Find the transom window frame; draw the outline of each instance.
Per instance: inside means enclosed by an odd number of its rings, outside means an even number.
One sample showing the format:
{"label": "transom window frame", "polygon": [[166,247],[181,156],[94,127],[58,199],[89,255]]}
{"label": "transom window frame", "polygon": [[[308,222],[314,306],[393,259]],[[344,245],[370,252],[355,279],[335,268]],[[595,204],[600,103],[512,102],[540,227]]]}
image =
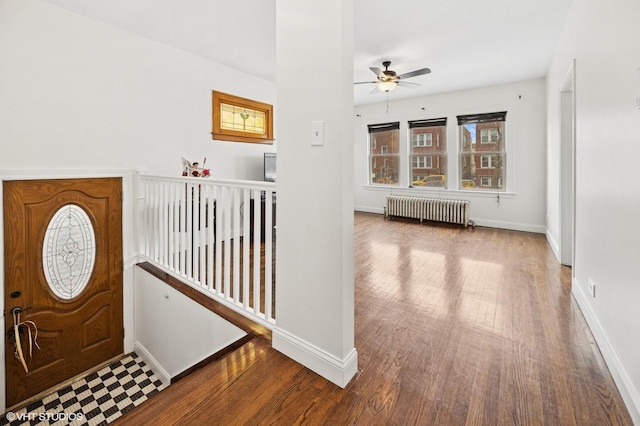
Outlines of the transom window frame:
{"label": "transom window frame", "polygon": [[[212,91],[212,136],[214,140],[252,143],[273,144],[274,139],[273,134],[273,106],[269,104],[217,91]],[[264,131],[261,133],[251,132],[226,128],[222,125],[222,111],[223,105],[229,105],[251,111],[259,112],[264,115]]]}

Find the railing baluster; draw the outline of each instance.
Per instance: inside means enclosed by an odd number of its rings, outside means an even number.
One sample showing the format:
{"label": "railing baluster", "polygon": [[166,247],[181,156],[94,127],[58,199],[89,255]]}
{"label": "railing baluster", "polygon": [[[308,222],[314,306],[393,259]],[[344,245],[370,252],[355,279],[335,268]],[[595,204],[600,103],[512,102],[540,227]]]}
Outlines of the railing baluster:
{"label": "railing baluster", "polygon": [[179,227],[179,220],[180,216],[179,212],[179,208],[180,184],[173,184],[172,189],[173,195],[173,199],[171,208],[173,212],[174,216],[172,225],[173,239],[173,266],[172,270],[175,272],[179,272],[179,240],[180,236]]}
{"label": "railing baluster", "polygon": [[233,194],[233,259],[232,263],[233,267],[233,283],[232,281],[233,288],[231,296],[236,304],[240,301],[239,293],[240,275],[240,236],[241,238],[240,219],[241,206],[240,199],[240,189],[234,187]]}
{"label": "railing baluster", "polygon": [[189,280],[193,280],[193,248],[194,238],[193,215],[193,184],[188,184],[186,194],[186,221],[185,234],[187,238],[186,245],[186,253],[185,257],[186,261],[186,267],[185,269],[186,275]]}
{"label": "railing baluster", "polygon": [[214,274],[214,257],[216,240],[215,227],[215,188],[213,188],[209,185],[207,185],[207,221],[208,225],[207,240],[207,287],[210,292],[214,290],[213,284],[215,279]]}
{"label": "railing baluster", "polygon": [[[261,281],[261,232],[254,232],[253,239],[254,259],[253,266],[254,270],[253,279],[253,310],[256,315],[261,312],[260,305],[261,307],[261,292],[262,288]],[[261,229],[261,209],[256,209],[255,204],[259,204],[261,197],[261,191],[255,189],[254,193],[254,230]]]}
{"label": "railing baluster", "polygon": [[143,242],[142,246],[143,250],[143,254],[148,258],[150,257],[150,244],[149,239],[152,232],[149,226],[150,205],[149,201],[150,193],[150,189],[151,185],[149,181],[142,179],[141,184],[143,186],[143,190],[142,211],[140,215],[142,224],[141,225],[144,235],[142,236]]}
{"label": "railing baluster", "polygon": [[187,191],[188,183],[185,183],[183,187],[180,188],[179,206],[180,212],[179,228],[180,236],[180,267],[179,271],[180,275],[186,277],[187,275],[187,261],[186,257],[187,249],[186,251],[187,243]]}
{"label": "railing baluster", "polygon": [[223,294],[222,281],[222,277],[223,273],[222,268],[222,225],[223,227],[222,218],[222,213],[223,195],[220,187],[215,187],[216,211],[216,218],[215,241],[215,271],[216,269],[215,286],[216,294],[221,295]]}
{"label": "railing baluster", "polygon": [[180,190],[182,185],[179,183],[173,185],[173,201],[172,210],[174,211],[173,232],[173,238],[174,242],[173,249],[173,268],[174,272],[180,274],[180,234],[180,217],[181,219],[180,210]]}
{"label": "railing baluster", "polygon": [[173,245],[174,241],[173,236],[174,214],[173,207],[174,203],[174,199],[173,184],[171,183],[166,184],[166,189],[167,195],[166,202],[164,206],[167,212],[167,222],[166,226],[167,240],[167,255],[166,264],[167,268],[172,269],[174,268],[174,254]]}
{"label": "railing baluster", "polygon": [[198,200],[199,212],[198,216],[199,232],[200,238],[199,236],[198,257],[198,281],[201,286],[206,286],[205,266],[206,268],[205,253],[207,244],[206,233],[207,235],[206,206],[206,190],[202,185],[198,185]]}
{"label": "railing baluster", "polygon": [[249,290],[250,276],[250,264],[251,260],[250,255],[251,233],[250,234],[251,196],[251,191],[248,189],[243,189],[243,206],[242,215],[243,219],[242,230],[242,279],[242,304],[245,311],[249,306],[250,294]]}
{"label": "railing baluster", "polygon": [[153,237],[154,246],[153,253],[153,259],[158,262],[159,260],[159,252],[160,250],[159,245],[160,243],[159,238],[160,234],[159,215],[159,204],[158,197],[159,189],[160,185],[155,181],[154,186],[152,200],[153,198],[153,228],[154,232]]}
{"label": "railing baluster", "polygon": [[158,208],[160,217],[159,232],[160,230],[160,257],[159,261],[162,265],[167,266],[168,262],[168,238],[167,233],[168,219],[167,214],[168,214],[166,206],[167,201],[166,194],[167,190],[166,185],[160,185]]}
{"label": "railing baluster", "polygon": [[225,195],[223,199],[223,209],[224,213],[223,218],[224,223],[223,240],[224,264],[223,287],[224,297],[229,298],[231,289],[231,266],[230,262],[231,256],[231,243],[230,239],[231,233],[231,216],[230,212],[231,208],[231,203],[230,188],[224,188],[223,191]]}

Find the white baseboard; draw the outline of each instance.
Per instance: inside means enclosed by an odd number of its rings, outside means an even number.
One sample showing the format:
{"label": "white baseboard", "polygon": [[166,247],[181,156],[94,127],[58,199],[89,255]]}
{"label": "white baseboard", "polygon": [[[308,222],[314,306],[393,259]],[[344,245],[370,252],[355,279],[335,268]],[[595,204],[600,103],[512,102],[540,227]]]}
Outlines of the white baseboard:
{"label": "white baseboard", "polygon": [[558,243],[551,233],[547,229],[545,233],[548,242],[556,258],[559,262],[561,261],[560,256],[560,247]]}
{"label": "white baseboard", "polygon": [[272,336],[272,347],[342,388],[344,388],[355,375],[357,372],[357,352],[354,347],[344,359],[340,359],[305,341],[279,328],[274,328]]}
{"label": "white baseboard", "polygon": [[143,345],[136,341],[134,347],[135,345],[135,352],[138,356],[144,360],[147,365],[151,368],[156,376],[165,386],[169,386],[171,383],[171,377],[169,374],[157,361],[146,349]]}
{"label": "white baseboard", "polygon": [[480,219],[472,217],[471,218],[475,223],[475,225],[479,226],[502,229],[528,232],[544,234],[547,232],[545,226],[526,223],[513,222],[505,221],[499,221],[487,219]]}
{"label": "white baseboard", "polygon": [[575,278],[572,283],[572,292],[585,318],[609,370],[635,425],[640,425],[640,393],[633,383],[631,379],[599,321],[595,313],[588,302],[588,296],[585,292],[586,286],[582,286]]}
{"label": "white baseboard", "polygon": [[378,208],[374,208],[366,206],[356,206],[355,205],[354,210],[358,212],[362,212],[380,214],[384,214],[384,208],[382,207]]}
{"label": "white baseboard", "polygon": [[[492,228],[511,230],[545,234],[546,230],[545,226],[525,223],[492,220],[488,219],[480,219],[473,217],[469,218],[474,221],[475,225]],[[384,208],[374,208],[366,206],[355,206],[354,210],[358,212],[374,213],[379,214],[384,214]]]}

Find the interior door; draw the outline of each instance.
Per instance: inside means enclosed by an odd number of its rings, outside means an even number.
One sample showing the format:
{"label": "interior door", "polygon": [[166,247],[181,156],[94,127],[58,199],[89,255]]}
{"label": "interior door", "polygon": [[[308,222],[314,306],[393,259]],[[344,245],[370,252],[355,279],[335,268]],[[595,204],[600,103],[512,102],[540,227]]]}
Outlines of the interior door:
{"label": "interior door", "polygon": [[[120,178],[98,178],[94,179],[77,179],[4,181],[5,294],[5,349],[7,407],[13,405],[62,382],[123,352],[122,283],[122,183]],[[37,326],[39,350],[34,346],[30,358],[27,325],[19,327],[19,335],[28,373],[15,354],[14,320],[12,312],[16,306],[21,308],[20,321],[31,321]]]}

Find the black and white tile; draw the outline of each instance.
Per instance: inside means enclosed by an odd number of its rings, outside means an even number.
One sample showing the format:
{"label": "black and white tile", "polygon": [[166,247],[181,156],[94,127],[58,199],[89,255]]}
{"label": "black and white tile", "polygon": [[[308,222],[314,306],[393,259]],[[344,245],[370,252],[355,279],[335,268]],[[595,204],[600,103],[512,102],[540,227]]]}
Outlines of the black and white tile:
{"label": "black and white tile", "polygon": [[165,387],[138,355],[133,353],[120,360],[71,384],[44,398],[15,411],[5,413],[0,420],[0,425],[24,425],[35,426],[54,425],[58,426],[69,425],[106,425],[134,408]]}

